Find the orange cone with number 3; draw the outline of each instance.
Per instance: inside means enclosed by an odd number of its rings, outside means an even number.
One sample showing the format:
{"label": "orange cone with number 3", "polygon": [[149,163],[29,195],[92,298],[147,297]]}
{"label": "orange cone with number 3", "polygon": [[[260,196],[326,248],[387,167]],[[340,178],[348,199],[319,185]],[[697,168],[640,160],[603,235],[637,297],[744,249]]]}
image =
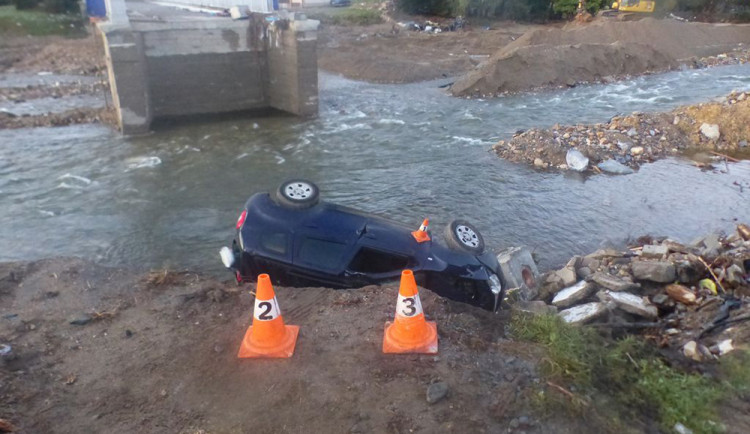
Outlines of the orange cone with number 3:
{"label": "orange cone with number 3", "polygon": [[437,326],[435,322],[429,322],[425,319],[414,276],[412,270],[404,270],[402,274],[394,322],[386,322],[383,343],[383,353],[413,353],[436,354],[438,350]]}
{"label": "orange cone with number 3", "polygon": [[277,300],[268,274],[260,274],[258,278],[252,326],[248,328],[243,340],[238,354],[238,358],[289,358],[293,354],[299,330],[298,326],[284,324]]}

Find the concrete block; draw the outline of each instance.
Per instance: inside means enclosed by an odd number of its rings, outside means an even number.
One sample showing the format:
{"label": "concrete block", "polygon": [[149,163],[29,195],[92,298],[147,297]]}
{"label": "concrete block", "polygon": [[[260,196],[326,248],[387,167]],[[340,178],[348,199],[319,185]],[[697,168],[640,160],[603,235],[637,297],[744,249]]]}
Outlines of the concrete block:
{"label": "concrete block", "polygon": [[668,253],[668,246],[664,245],[644,245],[641,253],[642,257],[649,258],[657,258],[659,259],[666,256]]}
{"label": "concrete block", "polygon": [[565,288],[556,294],[552,301],[552,305],[559,307],[566,307],[571,306],[591,295],[595,288],[594,284],[582,280],[574,285]]}
{"label": "concrete block", "polygon": [[664,261],[636,261],[631,264],[631,270],[634,277],[638,280],[644,280],[662,283],[669,283],[676,280],[676,272],[675,267],[672,263]]}
{"label": "concrete block", "polygon": [[640,285],[631,281],[627,280],[602,272],[595,272],[591,278],[591,280],[603,288],[615,291],[629,291],[640,288]]}
{"label": "concrete block", "polygon": [[616,307],[626,312],[646,318],[651,319],[656,319],[658,316],[658,309],[648,299],[626,292],[617,292],[607,290],[597,293],[597,297],[604,302],[613,302]]}
{"label": "concrete block", "polygon": [[524,286],[531,289],[538,287],[539,272],[529,250],[525,247],[511,247],[501,252],[497,255],[497,259],[500,265],[502,275],[503,283],[506,288],[520,288]]}
{"label": "concrete block", "polygon": [[607,309],[604,303],[598,302],[592,302],[572,307],[562,311],[558,314],[565,322],[573,324],[584,324],[602,316],[607,313]]}

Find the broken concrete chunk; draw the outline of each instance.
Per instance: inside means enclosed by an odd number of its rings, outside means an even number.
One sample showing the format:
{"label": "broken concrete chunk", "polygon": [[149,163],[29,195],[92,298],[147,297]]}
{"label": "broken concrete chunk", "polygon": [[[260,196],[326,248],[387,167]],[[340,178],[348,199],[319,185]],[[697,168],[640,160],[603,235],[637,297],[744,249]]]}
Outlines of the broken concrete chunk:
{"label": "broken concrete chunk", "polygon": [[644,245],[642,249],[642,257],[649,258],[661,258],[667,255],[669,250],[667,245]]}
{"label": "broken concrete chunk", "polygon": [[626,292],[615,292],[607,290],[601,292],[597,295],[600,299],[604,300],[608,299],[612,301],[616,307],[626,312],[646,318],[651,319],[656,319],[658,316],[658,308],[645,298]]}
{"label": "broken concrete chunk", "polygon": [[668,296],[676,301],[680,302],[687,305],[695,303],[697,298],[695,294],[687,288],[681,285],[676,284],[666,285],[666,291]]}
{"label": "broken concrete chunk", "polygon": [[619,278],[603,272],[596,272],[590,279],[602,287],[614,291],[628,291],[640,288],[640,285],[631,281]]}
{"label": "broken concrete chunk", "polygon": [[593,320],[601,316],[607,312],[607,309],[604,303],[596,302],[592,302],[572,307],[562,311],[558,314],[565,322],[573,324],[583,324]]}
{"label": "broken concrete chunk", "polygon": [[581,281],[562,290],[556,294],[552,301],[552,305],[559,307],[568,307],[573,305],[589,296],[595,288],[595,286],[585,281]]}
{"label": "broken concrete chunk", "polygon": [[557,313],[557,307],[548,305],[544,301],[538,300],[532,301],[528,301],[520,300],[512,305],[512,309],[515,311],[526,313],[534,315],[549,315]]}
{"label": "broken concrete chunk", "polygon": [[718,354],[721,356],[726,354],[734,350],[734,347],[732,343],[732,339],[727,339],[717,344],[718,350]]}
{"label": "broken concrete chunk", "polygon": [[508,288],[520,288],[525,287],[524,295],[524,299],[532,299],[538,295],[536,291],[539,279],[539,273],[530,251],[525,247],[512,247],[501,252],[497,255],[497,259],[500,266],[505,283]]}
{"label": "broken concrete chunk", "polygon": [[666,283],[673,282],[676,278],[676,273],[674,265],[672,263],[663,261],[638,261],[631,264],[631,269],[634,277],[638,280],[645,280],[662,283]]}
{"label": "broken concrete chunk", "polygon": [[576,281],[577,278],[576,273],[573,269],[569,268],[563,268],[556,271],[555,275],[559,277],[562,281],[563,286],[566,287],[573,285]]}
{"label": "broken concrete chunk", "polygon": [[717,124],[713,124],[703,123],[700,128],[700,132],[709,140],[718,140],[720,136],[719,126]]}

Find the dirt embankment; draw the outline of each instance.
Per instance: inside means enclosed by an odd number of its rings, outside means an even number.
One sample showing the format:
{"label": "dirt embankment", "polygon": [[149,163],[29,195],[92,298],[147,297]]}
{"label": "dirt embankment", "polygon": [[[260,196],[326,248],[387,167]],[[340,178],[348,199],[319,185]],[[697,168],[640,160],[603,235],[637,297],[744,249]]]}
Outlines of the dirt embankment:
{"label": "dirt embankment", "polygon": [[[573,86],[577,83],[607,81],[624,76],[669,70],[684,62],[693,63],[695,59],[732,51],[742,44],[750,44],[750,25],[720,25],[701,23],[686,23],[673,20],[659,20],[648,18],[640,21],[628,22],[611,21],[606,19],[583,25],[572,24],[564,28],[539,29],[528,32],[513,42],[495,52],[490,59],[455,82],[451,89],[453,96],[489,96],[547,87]],[[727,57],[725,63],[747,61],[747,55],[738,55],[731,58]]]}
{"label": "dirt embankment", "polygon": [[322,26],[318,34],[318,65],[323,70],[352,79],[380,83],[408,83],[459,75],[472,69],[501,47],[520,37],[528,30],[543,27],[499,22],[492,31],[479,28],[437,34],[404,29],[393,23],[369,26]]}
{"label": "dirt embankment", "polygon": [[584,170],[597,172],[606,171],[623,174],[638,169],[640,165],[670,156],[702,151],[692,155],[700,165],[709,164],[712,156],[704,153],[728,154],[730,159],[750,159],[750,94],[742,92],[731,94],[722,101],[680,107],[669,113],[635,113],[631,115],[614,117],[607,123],[588,125],[560,126],[556,125],[548,129],[533,129],[518,133],[509,141],[499,141],[492,149],[502,158],[515,162],[526,163],[540,169],[569,169],[566,156],[570,150],[577,150],[589,160]]}
{"label": "dirt embankment", "polygon": [[[90,36],[85,38],[75,39],[67,39],[60,37],[42,37],[38,38],[20,37],[5,37],[0,42],[0,129],[57,126],[84,123],[104,123],[115,124],[114,110],[106,107],[98,108],[85,107],[37,114],[18,114],[14,112],[14,105],[32,102],[37,99],[48,98],[58,99],[74,96],[92,96],[106,100],[109,91],[102,42],[96,37]],[[99,79],[94,82],[89,81],[37,84],[22,86],[4,86],[3,79],[6,74],[14,76],[22,75],[31,77],[40,74],[55,74],[86,77],[94,76]]]}
{"label": "dirt embankment", "polygon": [[[320,288],[275,288],[286,322],[301,326],[294,357],[287,360],[239,360],[236,356],[242,338],[250,322],[253,307],[252,286],[243,288],[190,273],[153,273],[149,275],[98,266],[80,260],[58,259],[27,263],[0,263],[0,344],[11,345],[13,357],[0,359],[0,416],[26,433],[117,432],[161,433],[248,432],[504,432],[514,419],[524,416],[519,428],[532,432],[546,431],[530,411],[526,397],[537,378],[535,347],[507,340],[503,335],[507,317],[443,299],[424,289],[420,293],[426,315],[438,323],[439,355],[383,355],[381,351],[384,322],[394,315],[397,288],[393,285],[340,291]],[[426,390],[433,382],[445,382],[449,388],[447,396],[432,406],[425,401]],[[576,421],[554,422],[564,433],[577,431]]]}

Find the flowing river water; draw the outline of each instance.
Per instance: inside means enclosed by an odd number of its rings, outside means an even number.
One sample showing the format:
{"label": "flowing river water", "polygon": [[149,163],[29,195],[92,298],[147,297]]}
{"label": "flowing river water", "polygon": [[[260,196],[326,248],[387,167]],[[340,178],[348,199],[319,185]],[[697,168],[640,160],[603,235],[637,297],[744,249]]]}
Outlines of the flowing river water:
{"label": "flowing river water", "polygon": [[324,199],[374,212],[416,227],[428,216],[435,234],[452,218],[464,218],[477,224],[489,249],[499,250],[510,245],[527,245],[535,251],[543,268],[559,265],[572,255],[646,234],[667,235],[684,242],[713,230],[733,230],[736,219],[750,221],[750,161],[720,166],[717,171],[701,171],[683,159],[670,159],[643,166],[635,175],[586,177],[572,173],[540,172],[498,159],[488,148],[519,129],[582,122],[602,122],[619,113],[669,110],[678,105],[710,100],[736,89],[750,90],[750,64],[654,75],[608,85],[596,85],[487,100],[466,100],[449,97],[433,82],[408,85],[377,85],[355,82],[322,73],[320,79],[320,117],[312,121],[283,116],[248,119],[235,118],[170,126],[146,137],[124,138],[102,126],[90,125],[0,131],[0,261],[74,255],[108,264],[142,267],[187,267],[206,272],[220,272],[217,250],[232,239],[236,217],[249,194],[269,190],[288,177],[301,175],[318,183]]}

